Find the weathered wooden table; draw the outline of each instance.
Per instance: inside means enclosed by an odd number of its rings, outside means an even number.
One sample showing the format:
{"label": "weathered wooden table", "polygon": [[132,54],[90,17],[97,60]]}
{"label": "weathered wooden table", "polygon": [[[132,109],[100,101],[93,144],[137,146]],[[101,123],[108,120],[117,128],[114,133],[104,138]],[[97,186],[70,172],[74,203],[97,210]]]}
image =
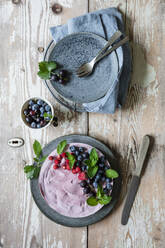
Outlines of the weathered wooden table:
{"label": "weathered wooden table", "polygon": [[[22,0],[20,4],[13,4],[11,0],[0,0],[0,35],[1,39],[0,46],[0,77],[1,81],[0,88],[1,97],[0,102],[0,126],[1,130],[0,137],[1,142],[0,177],[1,190],[0,203],[0,247],[7,248],[118,248],[153,248],[165,248],[165,172],[164,168],[165,156],[165,134],[164,130],[165,116],[165,102],[164,97],[165,93],[164,76],[165,50],[165,0],[159,0],[125,0],[121,1],[115,0],[59,0],[63,7],[63,12],[58,15],[53,14],[51,7],[54,1],[48,0]],[[131,44],[133,53],[133,76],[126,103],[123,109],[117,111],[114,115],[98,114],[75,113],[59,105],[53,98],[37,75],[38,67],[37,63],[43,59],[43,54],[38,51],[39,46],[46,48],[51,38],[48,27],[65,23],[69,18],[110,6],[118,7],[122,11],[125,21],[127,32],[132,40]],[[95,137],[109,145],[118,157],[124,178],[122,192],[118,205],[111,215],[102,221],[89,227],[79,228],[69,228],[58,225],[52,222],[40,213],[32,198],[29,185],[23,171],[24,160],[32,163],[32,142],[37,138],[43,145],[59,136],[73,133],[87,134]],[[55,105],[60,122],[57,128],[50,127],[43,131],[26,129],[20,121],[20,106],[30,96],[42,96]],[[130,179],[131,173],[134,168],[140,141],[145,134],[149,134],[154,138],[147,164],[127,227],[121,225],[121,214],[123,207],[123,201]],[[18,149],[13,149],[7,146],[7,140],[12,137],[24,137],[25,145]]]}

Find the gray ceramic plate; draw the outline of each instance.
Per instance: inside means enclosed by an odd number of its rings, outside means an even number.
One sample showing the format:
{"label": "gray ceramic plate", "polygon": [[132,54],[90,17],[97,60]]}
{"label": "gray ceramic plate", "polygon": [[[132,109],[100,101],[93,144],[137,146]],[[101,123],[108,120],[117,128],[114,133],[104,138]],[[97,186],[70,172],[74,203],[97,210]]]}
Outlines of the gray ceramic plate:
{"label": "gray ceramic plate", "polygon": [[[48,205],[42,196],[39,188],[38,179],[32,179],[31,182],[31,190],[34,200],[41,211],[44,214],[53,221],[59,224],[67,226],[76,227],[86,226],[97,222],[104,218],[104,217],[110,213],[114,206],[118,198],[120,191],[121,182],[121,178],[119,176],[114,182],[114,184],[112,194],[112,199],[110,203],[102,208],[97,212],[94,214],[87,217],[77,218],[72,218],[64,216],[60,214],[48,206]],[[59,142],[65,139],[66,139],[68,143],[76,142],[85,143],[90,145],[98,149],[105,154],[105,155],[110,162],[113,168],[117,170],[118,170],[117,164],[113,155],[109,148],[105,145],[97,140],[88,136],[78,135],[68,135],[70,136],[66,136],[60,137],[54,140],[47,145],[43,150],[43,155],[47,155],[51,153],[57,146]]]}
{"label": "gray ceramic plate", "polygon": [[85,62],[89,61],[96,56],[99,50],[105,45],[107,41],[103,38],[97,35],[90,33],[83,32],[72,34],[67,36],[61,40],[56,44],[51,44],[51,50],[49,46],[49,48],[46,52],[45,56],[45,60],[53,61],[57,61],[64,68],[70,72],[70,80],[66,85],[62,85],[57,83],[51,83],[52,91],[55,92],[62,98],[72,102],[72,104],[78,104],[80,105],[97,100],[105,95],[108,90],[112,85],[117,78],[119,69],[118,60],[116,53],[114,52],[99,62],[95,67],[95,69],[91,75],[87,77],[81,78],[78,77],[75,72],[78,67]]}

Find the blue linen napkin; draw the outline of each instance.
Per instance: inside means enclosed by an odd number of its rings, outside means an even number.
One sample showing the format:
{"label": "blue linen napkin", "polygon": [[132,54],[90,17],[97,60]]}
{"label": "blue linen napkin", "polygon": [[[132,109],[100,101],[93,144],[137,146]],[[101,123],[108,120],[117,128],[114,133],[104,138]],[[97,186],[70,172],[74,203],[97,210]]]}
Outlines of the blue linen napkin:
{"label": "blue linen napkin", "polygon": [[[124,35],[124,24],[121,13],[115,8],[109,8],[90,13],[68,20],[67,24],[50,28],[51,33],[54,41],[57,42],[63,38],[67,35],[74,33],[81,32],[89,32],[94,33],[101,36],[107,40],[119,29]],[[130,80],[131,71],[132,67],[131,54],[130,48],[128,42],[121,47],[116,50],[118,58],[119,64],[119,71],[118,76],[112,86],[104,96],[98,100],[88,103],[83,104],[87,112],[114,113],[116,109],[124,104],[127,93]]]}

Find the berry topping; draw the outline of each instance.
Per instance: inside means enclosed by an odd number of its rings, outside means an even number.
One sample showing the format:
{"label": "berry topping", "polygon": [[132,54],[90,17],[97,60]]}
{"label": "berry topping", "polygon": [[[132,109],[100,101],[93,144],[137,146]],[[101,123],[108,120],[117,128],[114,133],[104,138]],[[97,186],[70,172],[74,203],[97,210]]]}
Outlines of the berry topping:
{"label": "berry topping", "polygon": [[86,180],[86,176],[85,172],[80,172],[78,176],[78,179],[81,180]]}
{"label": "berry topping", "polygon": [[81,172],[81,171],[80,167],[76,167],[76,169],[75,169],[77,173]]}
{"label": "berry topping", "polygon": [[53,169],[58,169],[59,168],[58,165],[54,164]]}
{"label": "berry topping", "polygon": [[71,146],[70,149],[71,152],[75,152],[76,151],[76,147],[75,146]]}
{"label": "berry topping", "polygon": [[61,156],[64,158],[66,158],[66,153],[62,153]]}
{"label": "berry topping", "polygon": [[83,159],[82,155],[78,155],[77,159],[78,161],[82,161]]}
{"label": "berry topping", "polygon": [[85,187],[87,186],[87,182],[88,181],[84,180],[80,182],[80,186],[84,188]]}
{"label": "berry topping", "polygon": [[69,165],[66,165],[66,169],[68,170],[72,170],[71,169]]}
{"label": "berry topping", "polygon": [[62,158],[62,157],[59,153],[56,158],[59,160],[63,159]]}
{"label": "berry topping", "polygon": [[58,165],[60,162],[58,159],[55,159],[54,162],[54,164]]}
{"label": "berry topping", "polygon": [[79,147],[79,151],[83,153],[84,151],[84,147]]}
{"label": "berry topping", "polygon": [[53,156],[49,156],[48,159],[50,160],[54,160],[54,157]]}
{"label": "berry topping", "polygon": [[90,192],[90,187],[87,187],[83,189],[84,194],[89,194]]}
{"label": "berry topping", "polygon": [[72,172],[74,174],[76,174],[77,173],[75,169],[73,167]]}
{"label": "berry topping", "polygon": [[26,108],[24,111],[25,112],[23,112],[25,116],[27,116],[29,112]]}

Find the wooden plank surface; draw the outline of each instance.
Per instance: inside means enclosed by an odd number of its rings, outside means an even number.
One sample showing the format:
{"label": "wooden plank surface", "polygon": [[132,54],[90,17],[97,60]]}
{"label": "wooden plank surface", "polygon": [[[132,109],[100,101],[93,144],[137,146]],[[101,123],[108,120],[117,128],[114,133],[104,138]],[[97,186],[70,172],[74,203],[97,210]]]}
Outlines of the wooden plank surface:
{"label": "wooden plank surface", "polygon": [[[54,223],[41,214],[33,200],[30,191],[29,183],[25,177],[23,171],[23,160],[30,162],[29,159],[32,158],[32,145],[35,139],[39,140],[43,145],[59,136],[72,133],[79,133],[86,134],[87,130],[86,114],[80,114],[70,111],[63,107],[59,106],[50,94],[41,80],[38,78],[37,73],[38,68],[37,63],[43,59],[43,54],[38,53],[38,47],[42,47],[46,48],[51,39],[49,31],[50,26],[57,25],[64,23],[70,18],[87,12],[87,1],[76,0],[60,1],[63,6],[63,12],[59,15],[54,15],[51,8],[54,1],[44,0],[37,0],[33,1],[27,0],[23,0],[21,4],[15,5],[10,1],[0,1],[1,33],[1,52],[0,71],[1,83],[0,87],[1,95],[0,103],[1,103],[0,115],[4,117],[0,121],[1,132],[0,136],[1,142],[1,172],[0,176],[1,188],[3,194],[0,200],[1,211],[0,216],[0,238],[1,246],[5,248],[30,248],[79,247],[83,248],[86,247],[87,237],[87,227],[73,229],[60,226]],[[22,124],[20,120],[20,108],[23,102],[31,96],[41,96],[47,99],[54,104],[59,120],[59,127],[55,128],[51,127],[43,131],[37,130],[37,131],[26,129]],[[12,149],[7,146],[7,140],[14,136],[24,138],[25,142],[25,146],[18,149]]]}
{"label": "wooden plank surface", "polygon": [[[122,193],[120,201],[115,211],[107,218],[98,224],[89,227],[88,238],[89,236],[88,247],[125,248],[131,247],[138,248],[142,247],[146,248],[150,247],[165,248],[165,199],[164,188],[165,184],[164,177],[164,129],[162,125],[164,122],[164,115],[165,107],[163,97],[165,90],[163,73],[162,75],[165,49],[162,45],[165,41],[165,26],[163,22],[165,13],[165,5],[164,1],[128,1],[125,6],[123,0],[121,5],[119,1],[113,1],[112,5],[121,8],[126,19],[127,31],[132,40],[133,56],[133,73],[131,85],[125,107],[112,116],[106,115],[90,114],[89,121],[89,134],[102,140],[115,150],[116,154],[119,159],[124,178]],[[126,182],[129,181],[129,177],[134,168],[140,141],[145,134],[151,135],[154,140],[154,145],[150,148],[151,152],[145,172],[141,181],[141,185],[134,204],[128,224],[125,226],[121,226],[121,215],[123,207],[123,201],[122,199],[125,194],[126,187]],[[90,6],[90,11],[102,7],[108,7],[110,2],[94,0]]]}
{"label": "wooden plank surface", "polygon": [[[77,0],[63,0],[59,2],[63,5],[63,13],[55,16],[50,9],[54,1],[48,0],[22,0],[21,4],[15,6],[11,0],[0,0],[1,33],[0,88],[0,136],[1,144],[0,175],[1,194],[0,201],[0,247],[11,248],[100,248],[165,248],[165,197],[164,190],[165,186],[164,173],[165,152],[164,147],[165,136],[164,132],[165,92],[164,80],[165,42],[165,2],[161,0],[137,0],[133,1],[129,0],[122,1],[116,0],[109,1],[101,0]],[[133,76],[126,103],[123,109],[117,111],[114,115],[96,114],[89,114],[89,120],[87,114],[81,114],[70,111],[56,103],[37,75],[37,62],[43,60],[43,54],[38,52],[38,47],[46,47],[51,38],[48,30],[51,26],[65,23],[69,18],[88,12],[92,11],[110,6],[117,7],[122,11],[128,33],[132,40],[133,62]],[[121,196],[118,205],[111,215],[104,220],[87,228],[71,228],[63,227],[52,222],[42,215],[36,206],[31,196],[29,184],[23,173],[23,160],[29,162],[32,157],[32,142],[37,138],[43,145],[55,138],[62,135],[73,133],[87,134],[89,122],[89,135],[96,137],[111,147],[118,159],[124,178]],[[42,96],[54,104],[59,120],[59,127],[55,128],[51,127],[43,131],[37,131],[27,129],[23,126],[19,118],[21,104],[30,96]],[[121,226],[121,214],[125,195],[131,174],[134,168],[140,142],[144,134],[150,134],[154,140],[148,161],[129,221],[127,226]],[[12,137],[24,137],[26,146],[18,149],[12,149],[7,146],[7,140]]]}

